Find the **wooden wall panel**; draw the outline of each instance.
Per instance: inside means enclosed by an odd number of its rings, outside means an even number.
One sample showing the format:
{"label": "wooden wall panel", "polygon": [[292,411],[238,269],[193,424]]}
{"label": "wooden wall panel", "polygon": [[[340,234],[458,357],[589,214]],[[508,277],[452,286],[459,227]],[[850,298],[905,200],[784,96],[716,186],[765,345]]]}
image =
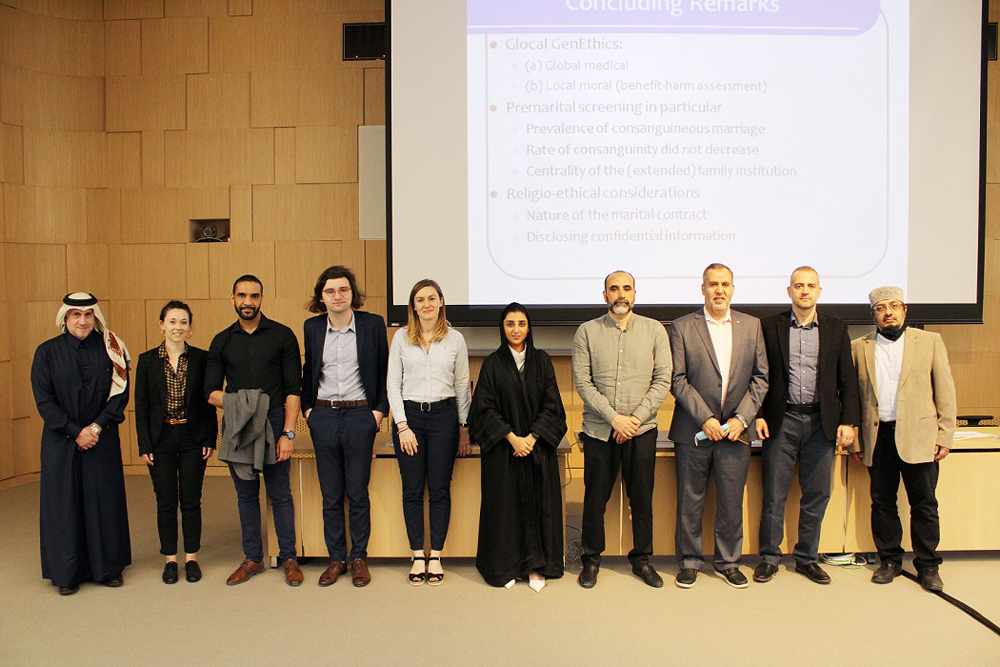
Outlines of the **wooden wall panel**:
{"label": "wooden wall panel", "polygon": [[254,14],[264,16],[276,14],[289,15],[310,15],[340,11],[379,11],[384,9],[384,0],[253,0],[253,6]]}
{"label": "wooden wall panel", "polygon": [[104,13],[104,19],[109,20],[153,18],[164,17],[164,0],[104,0],[105,4]]}
{"label": "wooden wall panel", "polygon": [[23,114],[21,125],[45,129],[66,130],[82,132],[103,132],[105,127],[104,104],[104,76],[75,76],[37,72],[26,69],[23,73],[21,90]]}
{"label": "wooden wall panel", "polygon": [[103,17],[103,0],[4,0],[4,4],[28,12],[52,17],[79,20],[92,20],[101,21]]}
{"label": "wooden wall panel", "polygon": [[12,420],[0,420],[0,480],[10,478],[14,476],[14,453],[15,445],[12,434]]}
{"label": "wooden wall panel", "polygon": [[367,282],[367,259],[365,241],[354,239],[345,239],[342,243],[342,251],[343,263],[351,268],[355,273],[360,289],[366,292],[368,291]]}
{"label": "wooden wall panel", "polygon": [[208,299],[210,295],[209,247],[210,243],[189,243],[186,247],[186,299]]}
{"label": "wooden wall panel", "polygon": [[192,74],[187,77],[187,126],[188,130],[199,129],[226,128],[250,128],[250,78],[248,72],[224,72],[208,74]]}
{"label": "wooden wall panel", "polygon": [[212,17],[209,21],[209,64],[210,72],[250,72],[251,32],[252,19],[245,17]]}
{"label": "wooden wall panel", "polygon": [[358,181],[358,142],[356,126],[326,126],[322,127],[296,127],[295,177],[297,183],[345,183]]}
{"label": "wooden wall panel", "polygon": [[67,285],[80,286],[71,288],[90,292],[102,300],[108,300],[116,297],[117,284],[109,270],[111,256],[108,245],[101,244],[89,245],[80,245],[72,244],[67,246]]}
{"label": "wooden wall panel", "polygon": [[40,468],[40,440],[42,423],[40,417],[16,419],[12,421],[12,441],[17,444],[14,450],[14,471],[14,476],[38,472]]}
{"label": "wooden wall panel", "polygon": [[[125,343],[128,347],[132,358],[133,369],[139,354],[147,348],[146,344],[145,323],[145,301],[141,299],[116,299],[109,302],[105,313],[109,328],[117,334]],[[130,406],[135,406],[130,399]],[[169,299],[163,298],[164,303]]]}
{"label": "wooden wall panel", "polygon": [[122,20],[120,21],[108,21],[105,25],[105,47],[106,55],[105,76],[111,76],[142,75],[141,20]]}
{"label": "wooden wall panel", "polygon": [[107,134],[108,156],[108,165],[107,180],[109,186],[125,188],[137,188],[142,186],[143,165],[142,142],[142,132],[112,132]]}
{"label": "wooden wall panel", "polygon": [[253,240],[252,186],[248,185],[235,185],[230,187],[230,242],[247,242]]}
{"label": "wooden wall panel", "polygon": [[38,185],[56,187],[107,187],[107,140],[105,132],[71,132],[48,130],[24,127],[24,181],[26,185]]}
{"label": "wooden wall panel", "polygon": [[367,240],[365,244],[366,268],[366,292],[371,296],[378,296],[383,297],[387,296],[386,255],[386,242]]}
{"label": "wooden wall panel", "polygon": [[4,361],[0,363],[0,421],[8,421],[13,418],[12,405],[12,365],[10,361]]}
{"label": "wooden wall panel", "polygon": [[229,193],[227,188],[144,188],[140,189],[126,189],[122,191],[122,243],[128,244],[143,243],[189,243],[189,223],[191,219],[229,218]]}
{"label": "wooden wall panel", "polygon": [[[6,225],[5,206],[4,183],[0,182],[0,241],[6,241]],[[2,155],[0,155],[0,164],[2,164]],[[0,260],[0,267],[3,266],[2,260]],[[1,270],[0,275],[5,275]],[[2,141],[0,141],[0,146],[2,146]]]}
{"label": "wooden wall panel", "polygon": [[318,185],[295,185],[257,186],[253,187],[254,239],[259,241],[330,240],[356,239],[358,234],[357,207],[357,186],[349,184],[322,184]]}
{"label": "wooden wall panel", "polygon": [[155,72],[159,74],[208,72],[208,18],[203,16],[176,18],[148,19],[142,21],[142,72]]}
{"label": "wooden wall panel", "polygon": [[340,125],[346,126],[364,124],[363,97],[363,71],[350,69],[326,69],[307,71],[253,71],[251,82],[251,124],[255,127],[275,127],[298,126]]}
{"label": "wooden wall panel", "polygon": [[87,202],[86,223],[87,235],[86,242],[93,244],[121,244],[121,191],[115,187],[106,189],[90,189],[86,191]]}
{"label": "wooden wall panel", "polygon": [[81,222],[86,220],[87,209],[86,190],[81,188],[61,188],[41,187],[7,184],[4,189],[4,203],[7,241],[23,243],[86,243],[87,228]]}
{"label": "wooden wall panel", "polygon": [[161,74],[157,73],[138,76],[107,76],[106,81],[106,107],[107,129],[110,133],[123,131],[184,129],[186,120],[186,78],[184,74]]}
{"label": "wooden wall panel", "polygon": [[[11,327],[0,327],[0,361],[9,361],[11,358]],[[5,300],[0,302],[0,322],[10,322],[9,316],[10,314],[10,303]],[[0,264],[5,264],[5,260],[0,260]],[[4,256],[4,252],[0,252],[0,257]]]}
{"label": "wooden wall panel", "polygon": [[165,0],[164,11],[165,16],[170,17],[193,17],[224,16],[228,14],[228,0]]}
{"label": "wooden wall panel", "polygon": [[[11,370],[11,410],[12,418],[27,418],[32,416],[37,410],[30,381],[30,370],[33,359],[34,349],[29,357],[16,359],[10,362]],[[53,337],[49,335],[43,340]]]}
{"label": "wooden wall panel", "polygon": [[275,184],[291,184],[296,182],[296,154],[297,136],[299,129],[295,128],[274,128],[275,144]]}
{"label": "wooden wall panel", "polygon": [[385,97],[385,68],[365,68],[364,73],[364,125],[385,125],[386,102]]}
{"label": "wooden wall panel", "polygon": [[253,0],[228,0],[229,7],[228,11],[231,16],[248,16],[253,14]]}
{"label": "wooden wall panel", "polygon": [[274,243],[256,242],[251,243],[230,242],[209,244],[210,295],[212,299],[224,299],[232,296],[233,281],[242,274],[255,274],[263,283],[265,299],[273,293],[275,283],[274,276]]}
{"label": "wooden wall panel", "polygon": [[24,108],[23,79],[29,70],[0,61],[0,121],[7,124],[20,126],[24,124]]}
{"label": "wooden wall panel", "polygon": [[165,183],[168,187],[189,187],[226,186],[240,184],[274,183],[274,144],[273,131],[269,129],[222,129],[218,130],[194,130],[183,132],[167,132],[164,139]]}
{"label": "wooden wall panel", "polygon": [[[55,324],[55,320],[62,303],[62,299],[69,290],[63,289],[48,297],[49,301],[28,301],[16,304],[18,319],[18,326],[11,332],[10,341],[11,360],[31,360],[35,350],[40,343],[59,335],[60,331]],[[8,273],[8,282],[10,277]]]}
{"label": "wooden wall panel", "polygon": [[251,58],[250,67],[252,71],[294,70],[296,66],[296,46],[295,37],[296,21],[294,17],[277,15],[263,17],[255,15],[251,18]]}
{"label": "wooden wall panel", "polygon": [[[49,299],[61,299],[67,292],[66,259],[66,249],[64,245],[30,244],[20,244],[7,242],[4,247],[6,263],[8,267],[19,267],[16,271],[7,271],[6,282],[11,301],[41,301]],[[52,310],[52,317],[55,317],[56,310]]]}
{"label": "wooden wall panel", "polygon": [[294,298],[266,298],[262,310],[266,316],[287,326],[295,333],[298,343],[300,354],[304,354],[303,323],[308,317],[315,315],[305,308],[306,299],[299,296]]}
{"label": "wooden wall panel", "polygon": [[330,266],[343,263],[341,241],[302,242],[275,242],[275,282],[274,293],[277,298],[300,299],[304,304],[310,297],[316,280],[321,273]]}
{"label": "wooden wall panel", "polygon": [[151,130],[142,132],[142,186],[147,187],[161,187],[165,186],[164,132]]}
{"label": "wooden wall panel", "polygon": [[183,295],[186,285],[186,263],[185,244],[134,244],[119,253],[119,298],[130,299],[142,299],[146,298],[169,299]]}
{"label": "wooden wall panel", "polygon": [[37,71],[78,76],[104,76],[104,22],[100,20],[77,20],[45,16],[23,11],[0,5],[0,60],[21,67]]}
{"label": "wooden wall panel", "polygon": [[23,135],[21,127],[3,124],[0,128],[2,132],[3,150],[3,179],[6,184],[19,183],[24,183],[24,168]]}
{"label": "wooden wall panel", "polygon": [[343,23],[363,23],[384,21],[384,12],[380,7],[378,11],[341,11],[338,7],[336,12],[298,16],[296,35],[299,44],[297,64],[297,69],[317,69],[331,67],[362,69],[385,66],[381,61],[355,60],[347,61],[343,60]]}

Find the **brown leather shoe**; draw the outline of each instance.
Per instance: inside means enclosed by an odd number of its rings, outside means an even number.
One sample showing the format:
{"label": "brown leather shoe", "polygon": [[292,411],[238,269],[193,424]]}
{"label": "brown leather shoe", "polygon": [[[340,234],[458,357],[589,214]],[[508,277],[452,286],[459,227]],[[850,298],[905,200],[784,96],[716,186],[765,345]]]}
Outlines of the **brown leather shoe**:
{"label": "brown leather shoe", "polygon": [[294,557],[285,559],[282,564],[285,571],[285,580],[287,585],[292,586],[298,586],[302,584],[304,577],[296,559]]}
{"label": "brown leather shoe", "polygon": [[243,583],[251,577],[264,571],[265,566],[263,561],[257,562],[246,559],[227,580],[226,585],[233,586]]}
{"label": "brown leather shoe", "polygon": [[319,579],[319,586],[324,587],[330,586],[337,582],[339,576],[347,571],[347,566],[346,561],[331,560],[327,568],[321,575]]}
{"label": "brown leather shoe", "polygon": [[367,566],[365,560],[361,558],[356,558],[351,562],[352,580],[354,587],[362,587],[368,584],[371,580],[371,576]]}

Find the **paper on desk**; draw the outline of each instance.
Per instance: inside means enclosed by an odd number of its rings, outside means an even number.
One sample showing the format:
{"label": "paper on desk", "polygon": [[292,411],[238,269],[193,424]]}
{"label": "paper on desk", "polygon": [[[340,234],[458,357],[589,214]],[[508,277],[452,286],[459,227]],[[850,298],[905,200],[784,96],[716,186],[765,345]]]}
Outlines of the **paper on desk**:
{"label": "paper on desk", "polygon": [[956,430],[953,437],[953,440],[964,440],[982,438],[991,438],[1000,439],[1000,436],[994,434],[975,431],[961,430]]}

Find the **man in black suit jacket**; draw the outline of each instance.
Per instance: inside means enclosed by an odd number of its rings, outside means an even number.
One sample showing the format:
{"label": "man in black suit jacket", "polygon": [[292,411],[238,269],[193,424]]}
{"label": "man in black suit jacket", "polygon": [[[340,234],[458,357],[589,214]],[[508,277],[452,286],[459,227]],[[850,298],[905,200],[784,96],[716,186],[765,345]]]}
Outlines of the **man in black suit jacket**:
{"label": "man in black suit jacket", "polygon": [[802,492],[797,543],[794,548],[795,570],[817,583],[828,584],[830,579],[817,562],[821,526],[831,492],[831,477],[835,445],[850,446],[854,438],[854,426],[859,424],[859,406],[856,371],[853,364],[847,327],[841,320],[817,311],[817,301],[821,293],[818,273],[809,266],[793,270],[787,291],[792,303],[792,309],[761,319],[769,366],[769,382],[760,417],[756,421],[757,437],[764,441],[763,460],[763,503],[760,530],[761,563],[755,569],[754,580],[762,584],[773,577],[781,560],[785,503],[797,461]]}
{"label": "man in black suit jacket", "polygon": [[366,564],[370,527],[369,483],[375,434],[389,409],[386,387],[388,352],[386,324],[381,316],[360,311],[365,298],[351,269],[334,265],[323,272],[316,283],[310,310],[321,314],[304,322],[305,356],[303,375],[302,407],[313,439],[323,500],[324,532],[331,563],[318,580],[320,586],[331,586],[347,569],[344,503],[345,489],[350,508],[351,568],[353,585],[361,587],[370,582],[370,574]]}

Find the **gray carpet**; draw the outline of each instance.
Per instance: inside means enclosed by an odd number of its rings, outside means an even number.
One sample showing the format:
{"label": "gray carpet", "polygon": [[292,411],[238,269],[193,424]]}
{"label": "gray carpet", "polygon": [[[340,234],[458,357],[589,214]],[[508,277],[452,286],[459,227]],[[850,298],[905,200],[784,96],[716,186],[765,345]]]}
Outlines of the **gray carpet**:
{"label": "gray carpet", "polygon": [[[843,666],[850,663],[995,665],[1000,663],[1000,638],[947,603],[903,578],[886,587],[870,584],[870,569],[830,569],[833,585],[821,587],[792,572],[787,561],[773,582],[735,591],[714,575],[702,575],[693,590],[679,590],[670,581],[676,570],[670,558],[653,559],[667,582],[662,590],[648,588],[632,575],[625,559],[606,559],[596,588],[587,592],[576,585],[577,564],[571,564],[566,576],[536,593],[520,582],[512,590],[492,589],[482,582],[471,561],[446,561],[447,578],[441,587],[410,587],[405,580],[408,562],[372,561],[372,584],[357,590],[345,579],[325,590],[314,584],[326,563],[314,561],[304,566],[307,582],[297,590],[286,586],[278,570],[271,570],[239,587],[227,588],[223,581],[241,560],[234,491],[227,477],[206,479],[204,547],[199,557],[206,577],[199,584],[162,585],[152,491],[147,477],[127,477],[134,559],[121,590],[87,584],[74,596],[62,598],[40,575],[37,522],[38,483],[0,491],[0,542],[3,546],[0,597],[7,612],[0,626],[0,665],[194,665],[349,664],[356,665],[547,664],[807,664]],[[941,572],[948,592],[997,622],[1000,618],[1000,553],[949,554]]]}

